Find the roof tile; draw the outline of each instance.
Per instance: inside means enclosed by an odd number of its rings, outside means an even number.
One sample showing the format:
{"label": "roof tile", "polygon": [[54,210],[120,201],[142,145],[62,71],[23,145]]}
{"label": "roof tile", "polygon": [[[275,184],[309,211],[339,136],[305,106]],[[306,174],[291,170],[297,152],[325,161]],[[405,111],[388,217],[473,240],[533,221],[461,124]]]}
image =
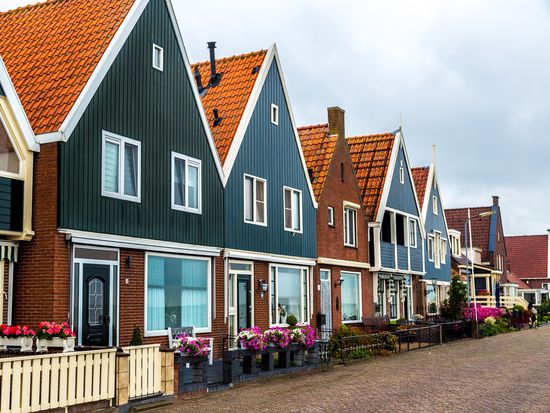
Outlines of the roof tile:
{"label": "roof tile", "polygon": [[548,235],[524,235],[522,236],[506,236],[505,241],[507,249],[508,258],[512,272],[520,278],[548,278],[550,274],[548,274]]}
{"label": "roof tile", "polygon": [[411,170],[416,191],[418,198],[420,209],[422,209],[426,190],[427,188],[427,184],[429,173],[429,167],[414,167],[416,168],[411,168]]}

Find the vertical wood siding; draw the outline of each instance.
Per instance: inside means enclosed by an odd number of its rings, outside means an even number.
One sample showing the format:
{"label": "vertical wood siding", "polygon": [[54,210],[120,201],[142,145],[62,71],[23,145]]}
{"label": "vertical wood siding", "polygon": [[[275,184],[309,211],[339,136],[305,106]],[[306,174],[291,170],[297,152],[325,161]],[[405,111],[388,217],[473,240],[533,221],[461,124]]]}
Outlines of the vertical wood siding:
{"label": "vertical wood siding", "polygon": [[0,230],[13,231],[22,231],[23,223],[23,197],[24,181],[12,179],[0,177]]}
{"label": "vertical wood siding", "polygon": [[[223,190],[193,96],[190,83],[164,1],[151,0],[89,105],[68,142],[60,144],[60,227],[65,228],[194,244],[221,246],[223,242]],[[141,202],[137,203],[101,196],[101,163],[102,129],[111,132],[141,141]],[[202,215],[171,210],[171,150],[202,160]],[[154,42],[164,48],[164,72],[152,68],[152,47]]]}
{"label": "vertical wood siding", "polygon": [[[402,211],[417,216],[419,215],[414,194],[412,179],[408,172],[408,165],[404,153],[403,148],[400,148],[397,158],[392,180],[391,187],[387,202],[388,207]],[[399,180],[399,170],[401,159],[405,170],[404,177],[404,184],[401,184]]]}
{"label": "vertical wood siding", "polygon": [[[446,247],[446,251],[442,251],[442,254],[445,254],[446,260],[445,265],[442,262],[439,269],[435,268],[435,263],[428,260],[427,247],[427,240],[425,244],[426,251],[425,256],[425,265],[426,273],[425,278],[428,279],[436,278],[442,281],[450,281],[451,267],[450,240],[445,226],[445,222],[443,214],[440,192],[438,187],[433,188],[433,184],[428,201],[425,227],[427,236],[435,230],[441,232],[441,237],[447,240]],[[436,196],[438,200],[438,215],[433,214],[433,196]]]}
{"label": "vertical wood siding", "polygon": [[[296,142],[277,67],[273,62],[270,69],[227,184],[225,193],[226,211],[226,246],[230,248],[303,257],[316,257],[316,216]],[[267,179],[267,227],[244,223],[243,211],[243,177],[245,173]],[[303,234],[295,234],[284,230],[283,185],[302,190],[303,220]],[[279,106],[279,126],[270,123],[270,110],[271,102]]]}

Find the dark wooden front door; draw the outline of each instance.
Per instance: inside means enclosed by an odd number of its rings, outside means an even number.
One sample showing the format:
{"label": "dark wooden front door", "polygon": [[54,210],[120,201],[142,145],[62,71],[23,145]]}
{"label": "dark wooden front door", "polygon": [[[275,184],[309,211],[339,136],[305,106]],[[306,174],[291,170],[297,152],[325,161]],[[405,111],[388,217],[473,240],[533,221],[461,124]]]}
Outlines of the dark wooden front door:
{"label": "dark wooden front door", "polygon": [[110,290],[110,269],[109,265],[83,264],[83,287],[82,296],[83,302],[82,311],[83,317],[82,324],[82,345],[109,346],[109,331],[111,324],[111,318],[109,302]]}

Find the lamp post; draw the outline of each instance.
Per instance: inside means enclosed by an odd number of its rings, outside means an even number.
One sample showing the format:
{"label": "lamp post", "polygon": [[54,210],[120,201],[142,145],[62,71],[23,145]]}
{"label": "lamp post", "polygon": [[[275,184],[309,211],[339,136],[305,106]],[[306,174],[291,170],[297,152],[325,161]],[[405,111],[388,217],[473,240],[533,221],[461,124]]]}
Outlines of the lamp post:
{"label": "lamp post", "polygon": [[[470,321],[470,314],[471,292],[471,281],[470,277],[474,272],[474,267],[473,256],[472,259],[472,268],[471,273],[469,267],[469,251],[468,240],[472,238],[471,229],[471,219],[475,218],[470,216],[470,209],[468,209],[468,216],[464,223],[464,229],[466,249],[466,264],[467,286],[467,291],[468,321]],[[475,217],[479,218],[483,218],[491,216],[497,213],[494,210],[483,212],[475,216]],[[478,319],[477,314],[477,306],[476,297],[474,293],[474,308],[476,324],[476,329],[478,329],[477,323]],[[474,282],[475,284],[475,277]]]}

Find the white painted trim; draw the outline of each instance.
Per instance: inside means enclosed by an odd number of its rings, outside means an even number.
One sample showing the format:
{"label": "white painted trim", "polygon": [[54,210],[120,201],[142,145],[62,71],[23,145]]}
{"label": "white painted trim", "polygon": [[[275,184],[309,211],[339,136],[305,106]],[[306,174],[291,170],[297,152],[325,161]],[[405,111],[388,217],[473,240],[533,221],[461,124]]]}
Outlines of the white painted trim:
{"label": "white painted trim", "polygon": [[36,140],[39,144],[43,144],[56,142],[60,142],[65,141],[65,140],[62,133],[60,132],[50,132],[52,133],[48,133],[40,134],[36,135]]}
{"label": "white painted trim", "polygon": [[[247,224],[251,224],[256,225],[267,227],[268,226],[267,219],[268,221],[267,209],[268,205],[267,196],[268,196],[267,189],[267,180],[263,178],[255,176],[250,174],[244,173],[243,176],[243,222]],[[256,201],[257,203],[256,181],[261,181],[264,185],[264,222],[256,221]],[[251,178],[253,183],[252,192],[251,196],[253,201],[252,212],[253,216],[253,220],[247,220],[246,215],[246,206],[247,202],[246,197],[245,184],[247,178]]]}
{"label": "white painted trim", "polygon": [[[235,336],[238,331],[238,306],[237,291],[238,275],[246,275],[250,276],[250,301],[251,305],[250,312],[251,316],[250,321],[250,327],[255,326],[255,319],[254,315],[255,311],[254,293],[255,289],[254,263],[253,261],[235,260],[228,260],[228,275],[234,275],[234,285],[229,285],[229,277],[227,278],[228,282],[228,288],[233,289],[233,296],[235,300],[235,315],[237,323],[235,325],[235,331],[229,331],[229,322],[227,322],[229,335]],[[250,265],[250,270],[231,270],[231,263]],[[232,315],[229,310],[229,301],[228,304],[228,318]],[[265,280],[269,285],[269,274]],[[265,294],[269,294],[269,289]]]}
{"label": "white painted trim", "polygon": [[202,255],[214,257],[219,256],[222,248],[209,246],[195,245],[166,241],[115,235],[67,229],[58,229],[58,232],[65,235],[67,240],[80,244],[132,249],[159,252],[194,255]]}
{"label": "white painted trim", "polygon": [[346,260],[337,259],[322,257],[317,257],[317,264],[322,265],[332,265],[344,267],[360,268],[365,269],[369,269],[371,264],[363,262]]}
{"label": "white painted trim", "polygon": [[334,227],[335,226],[334,219],[334,207],[330,206],[327,207],[328,220],[328,224],[330,227]]}
{"label": "white painted trim", "polygon": [[18,95],[9,75],[3,60],[0,55],[0,84],[2,87],[13,112],[19,127],[22,132],[29,150],[36,152],[40,152],[40,146],[37,142],[37,140],[20,100]]}
{"label": "white painted trim", "polygon": [[168,329],[162,330],[147,330],[147,321],[148,317],[147,310],[148,275],[148,260],[150,256],[172,258],[200,261],[207,261],[207,290],[208,302],[207,309],[208,313],[207,317],[208,323],[208,327],[199,327],[201,328],[194,327],[194,331],[197,333],[211,333],[212,329],[212,304],[213,300],[212,293],[212,261],[211,257],[199,257],[183,255],[157,253],[151,252],[145,252],[144,271],[144,337],[168,336]]}
{"label": "white painted trim", "polygon": [[305,266],[316,266],[315,258],[298,257],[274,254],[230,249],[225,249],[223,255],[227,258],[236,259],[251,260],[266,261],[274,263]]}
{"label": "white painted trim", "polygon": [[[152,67],[157,70],[161,72],[163,72],[164,66],[164,48],[154,43],[153,42],[152,53]],[[156,59],[156,52],[159,52],[159,65],[158,67],[155,63]]]}
{"label": "white painted trim", "polygon": [[136,0],[132,6],[124,20],[116,32],[91,75],[75,103],[60,127],[59,132],[63,141],[67,141],[73,132],[89,104],[115,60],[140,17],[149,2],[148,0]]}
{"label": "white painted trim", "polygon": [[348,201],[344,200],[343,202],[343,206],[345,207],[352,208],[357,210],[361,209],[361,206],[358,204]]}
{"label": "white painted trim", "polygon": [[[342,273],[344,273],[357,276],[358,282],[358,290],[359,314],[359,320],[351,320],[343,321],[343,311],[341,310],[341,324],[356,324],[362,322],[363,311],[363,307],[362,302],[363,302],[362,289],[362,279],[361,272],[346,271],[340,271],[340,278],[342,278]],[[343,305],[343,301],[342,299],[340,307],[344,306]],[[345,283],[340,286],[340,290]]]}
{"label": "white painted trim", "polygon": [[8,266],[8,299],[7,316],[7,320],[6,320],[8,325],[12,325],[13,319],[13,294],[14,272],[14,263],[10,259]]}
{"label": "white painted trim", "polygon": [[[268,269],[268,282],[271,290],[271,279],[272,269],[276,267],[275,274],[275,283],[276,287],[275,292],[275,300],[278,301],[278,268],[291,268],[300,270],[300,312],[302,320],[297,320],[300,322],[307,322],[310,318],[311,310],[311,296],[312,294],[310,282],[311,282],[310,275],[310,267],[306,266],[291,265],[274,263],[270,263]],[[270,289],[269,292],[268,302],[269,322],[270,327],[279,326],[287,326],[287,324],[281,323],[273,323],[271,310],[272,306],[271,299],[272,293]],[[306,280],[306,298],[308,314],[303,314],[303,309],[304,305],[303,298],[304,294],[303,287],[304,276]],[[279,315],[277,309],[276,311],[277,316]]]}
{"label": "white painted trim", "polygon": [[[276,104],[272,103],[271,102],[270,111],[270,120],[272,124],[278,126],[279,124],[279,108]],[[275,116],[272,115],[276,114],[275,115]]]}
{"label": "white painted trim", "polygon": [[[171,208],[175,210],[197,214],[202,214],[202,161],[199,159],[193,158],[183,154],[172,151],[171,154]],[[185,193],[184,197],[186,203],[189,199],[188,192],[188,169],[190,165],[198,168],[197,185],[198,190],[197,199],[197,208],[193,208],[186,205],[179,205],[175,204],[174,184],[175,168],[175,159],[183,160],[185,169],[185,187],[184,189]]]}
{"label": "white painted trim", "polygon": [[[351,206],[347,206],[345,201],[342,209],[343,213],[343,231],[344,247],[357,248],[359,247],[358,238],[358,218],[357,220],[358,212],[358,208]],[[353,243],[346,242],[347,235],[346,233],[348,229],[346,215],[346,211],[354,211],[354,238]]]}
{"label": "white painted trim", "polygon": [[290,101],[289,96],[279,58],[276,44],[273,44],[269,49],[265,57],[256,80],[234,137],[223,167],[224,174],[227,180],[230,175],[250,121],[262,90],[270,68],[273,61],[276,63],[278,70],[293,130],[298,152],[301,160],[305,178],[309,189],[311,199],[314,207],[318,209],[318,204],[315,197],[309,176],[308,169],[303,153],[301,143],[297,129],[295,120]]}
{"label": "white painted trim", "polygon": [[[284,230],[288,232],[296,233],[301,234],[303,233],[303,202],[302,191],[298,189],[287,186],[283,186],[283,222]],[[294,202],[294,192],[297,192],[299,195],[300,209],[299,213],[300,225],[299,231],[293,228],[286,227],[286,207],[285,203],[286,199],[285,195],[287,190],[291,192],[291,218],[293,218],[294,211],[295,207]]]}

